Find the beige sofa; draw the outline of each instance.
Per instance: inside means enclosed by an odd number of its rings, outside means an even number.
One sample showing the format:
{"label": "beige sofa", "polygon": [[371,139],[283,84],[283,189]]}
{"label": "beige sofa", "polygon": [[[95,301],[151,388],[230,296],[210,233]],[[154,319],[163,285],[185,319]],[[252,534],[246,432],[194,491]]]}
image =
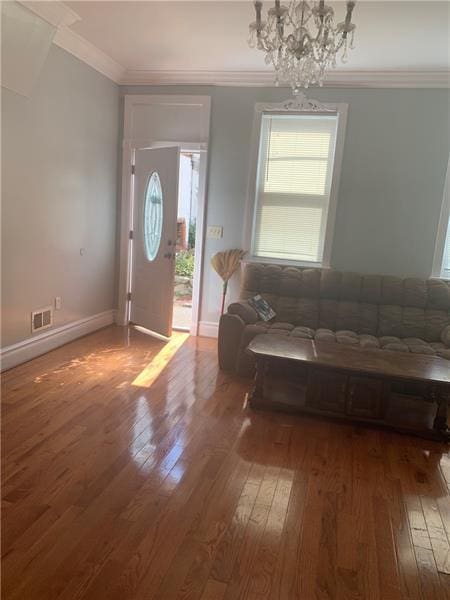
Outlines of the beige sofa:
{"label": "beige sofa", "polygon": [[[248,263],[244,266],[240,300],[229,305],[227,313],[221,317],[219,328],[219,361],[221,369],[234,371],[242,375],[250,375],[254,369],[253,358],[245,351],[249,343],[257,334],[280,334],[293,337],[329,341],[361,348],[373,348],[382,350],[433,355],[450,360],[450,283],[437,279],[424,280],[413,278],[400,279],[396,277],[294,267],[282,267],[277,265]],[[260,320],[255,310],[248,304],[247,299],[259,293],[268,301],[277,314],[273,321],[266,323]]]}

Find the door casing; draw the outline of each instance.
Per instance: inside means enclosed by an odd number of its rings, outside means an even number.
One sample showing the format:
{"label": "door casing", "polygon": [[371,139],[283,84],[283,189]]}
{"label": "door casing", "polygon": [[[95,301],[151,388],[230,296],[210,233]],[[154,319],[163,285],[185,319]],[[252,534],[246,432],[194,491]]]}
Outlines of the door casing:
{"label": "door casing", "polygon": [[[135,161],[135,153],[137,149],[162,147],[178,145],[180,152],[200,152],[198,200],[196,227],[196,245],[192,302],[192,319],[190,335],[198,336],[200,307],[203,273],[202,265],[204,242],[206,207],[207,201],[206,192],[208,157],[208,138],[210,114],[210,96],[175,96],[131,95],[125,97],[125,108],[124,112],[125,136],[122,147],[122,183],[120,229],[120,255],[118,295],[118,306],[116,318],[116,323],[123,326],[129,324],[129,305],[128,294],[131,290],[132,262],[132,244],[129,235],[132,229],[133,217],[134,180],[132,173],[132,167]],[[187,142],[181,131],[179,140],[127,139],[127,123],[132,122],[133,106],[154,102],[156,98],[162,102],[166,101],[176,105],[197,106],[202,105],[203,109],[204,132],[200,135],[188,134],[193,138],[198,138]]]}

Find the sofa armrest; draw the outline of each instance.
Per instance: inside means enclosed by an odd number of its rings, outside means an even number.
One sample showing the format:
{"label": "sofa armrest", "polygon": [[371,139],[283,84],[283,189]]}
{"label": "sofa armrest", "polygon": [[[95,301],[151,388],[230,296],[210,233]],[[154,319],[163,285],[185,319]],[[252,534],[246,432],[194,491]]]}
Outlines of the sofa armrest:
{"label": "sofa armrest", "polygon": [[244,329],[246,324],[239,315],[227,313],[221,316],[219,323],[218,348],[219,367],[223,370],[230,371],[235,371],[238,352],[241,342]]}
{"label": "sofa armrest", "polygon": [[441,335],[441,340],[445,345],[446,347],[450,348],[450,325],[448,325],[442,330]]}
{"label": "sofa armrest", "polygon": [[258,319],[258,315],[256,311],[248,302],[244,301],[239,301],[233,303],[228,306],[228,314],[234,315],[238,315],[242,320],[246,324],[254,324]]}

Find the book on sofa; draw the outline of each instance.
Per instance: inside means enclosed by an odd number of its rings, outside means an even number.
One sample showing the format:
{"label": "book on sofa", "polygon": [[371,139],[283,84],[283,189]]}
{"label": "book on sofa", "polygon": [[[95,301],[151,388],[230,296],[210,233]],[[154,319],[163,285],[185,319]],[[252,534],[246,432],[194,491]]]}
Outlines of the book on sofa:
{"label": "book on sofa", "polygon": [[254,308],[261,320],[265,321],[269,321],[275,317],[276,313],[265,299],[261,295],[257,294],[248,300],[249,304]]}

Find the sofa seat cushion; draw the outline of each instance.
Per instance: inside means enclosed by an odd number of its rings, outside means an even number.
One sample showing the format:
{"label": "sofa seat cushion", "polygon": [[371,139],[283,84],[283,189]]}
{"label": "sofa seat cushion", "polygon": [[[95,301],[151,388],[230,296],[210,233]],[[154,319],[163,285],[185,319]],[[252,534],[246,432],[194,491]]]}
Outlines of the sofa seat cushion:
{"label": "sofa seat cushion", "polygon": [[335,332],[329,329],[321,328],[320,328],[316,330],[315,336],[315,340],[319,342],[336,342],[336,336]]}
{"label": "sofa seat cushion", "polygon": [[290,333],[290,336],[303,339],[314,339],[315,335],[315,330],[308,327],[298,326],[299,327],[295,327]]}
{"label": "sofa seat cushion", "polygon": [[320,328],[316,330],[303,326],[296,326],[290,323],[274,321],[270,323],[259,321],[257,323],[248,325],[244,328],[243,343],[244,349],[256,335],[263,333],[289,336],[301,339],[313,339],[319,342],[331,342],[366,349],[382,349],[397,352],[407,352],[418,354],[438,356],[450,360],[450,350],[443,342],[435,342],[429,343],[419,338],[414,337],[402,338],[391,336],[376,337],[368,334],[359,334],[350,330],[344,330],[334,331],[330,329]]}
{"label": "sofa seat cushion", "polygon": [[334,342],[346,345],[359,346],[363,348],[379,348],[380,346],[378,339],[374,336],[366,334],[362,334],[360,335],[353,331],[349,330],[340,330],[335,332],[329,329],[319,328],[315,334],[315,340],[321,342]]}
{"label": "sofa seat cushion", "polygon": [[241,341],[241,348],[243,349],[247,348],[248,345],[257,335],[267,333],[268,329],[267,324],[258,323],[246,325],[243,330]]}
{"label": "sofa seat cushion", "polygon": [[264,328],[266,331],[271,328],[272,324],[273,323],[262,321],[263,320],[259,320],[253,325],[257,326],[255,327]]}
{"label": "sofa seat cushion", "polygon": [[285,322],[275,322],[271,324],[268,330],[269,333],[284,334],[288,334],[293,331],[295,327],[293,324]]}
{"label": "sofa seat cushion", "polygon": [[437,356],[450,360],[450,349],[446,345],[441,342],[433,342],[429,344],[434,350]]}
{"label": "sofa seat cushion", "polygon": [[409,352],[408,345],[403,342],[400,338],[393,336],[382,336],[379,338],[380,348],[391,351],[404,352]]}
{"label": "sofa seat cushion", "polygon": [[354,332],[350,330],[341,330],[336,332],[336,342],[340,344],[349,345],[359,345],[359,335]]}
{"label": "sofa seat cushion", "polygon": [[359,336],[359,341],[361,348],[366,349],[379,349],[380,347],[380,342],[378,338],[372,335],[366,334],[362,334],[360,335]]}
{"label": "sofa seat cushion", "polygon": [[431,345],[431,344],[419,338],[404,338],[403,341],[408,347],[409,351],[413,353],[422,354],[435,355],[436,351]]}

